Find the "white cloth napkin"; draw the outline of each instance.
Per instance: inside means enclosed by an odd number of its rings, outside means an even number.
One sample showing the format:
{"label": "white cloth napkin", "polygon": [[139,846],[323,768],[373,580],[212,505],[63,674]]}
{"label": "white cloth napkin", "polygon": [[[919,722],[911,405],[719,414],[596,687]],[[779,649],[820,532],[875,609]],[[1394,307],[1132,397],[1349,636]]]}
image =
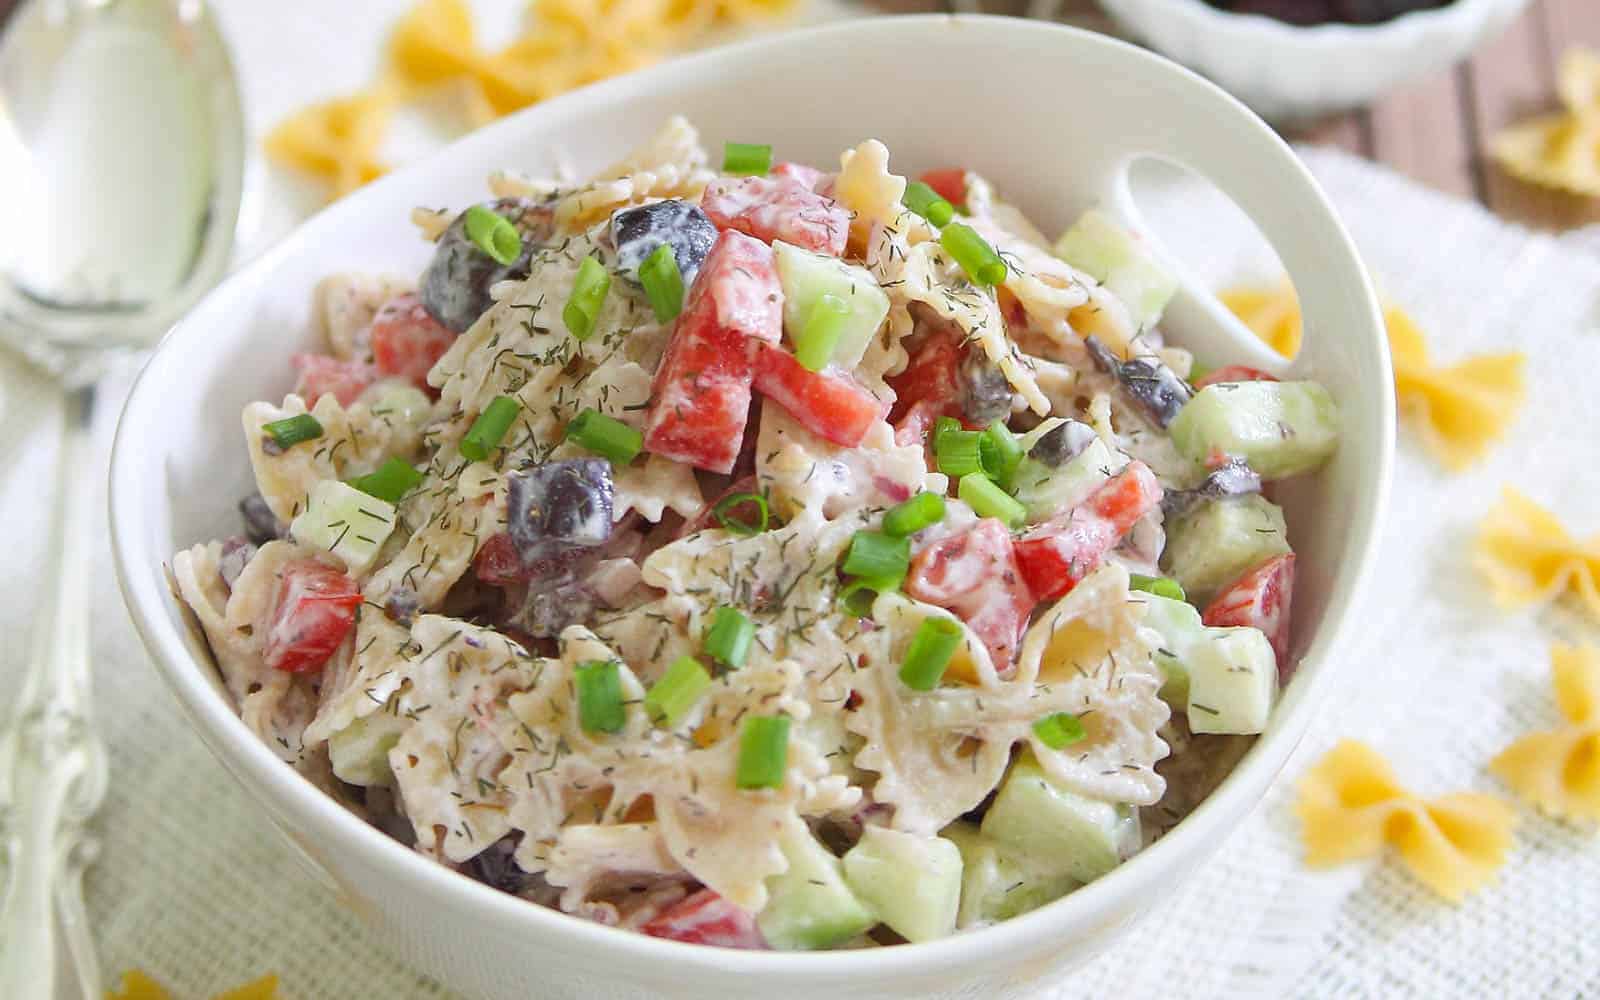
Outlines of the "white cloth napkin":
{"label": "white cloth napkin", "polygon": [[[1392,758],[1406,783],[1421,793],[1497,788],[1482,765],[1516,735],[1557,721],[1548,683],[1548,642],[1582,627],[1559,612],[1504,614],[1492,608],[1467,560],[1473,526],[1508,481],[1556,510],[1580,537],[1600,531],[1599,398],[1592,384],[1600,365],[1600,233],[1560,239],[1528,233],[1343,154],[1306,149],[1306,158],[1345,217],[1382,288],[1418,318],[1439,360],[1515,346],[1529,354],[1530,397],[1507,442],[1466,475],[1445,475],[1404,433],[1382,561],[1341,677],[1291,774],[1341,735],[1368,739]],[[1512,861],[1496,884],[1455,908],[1437,901],[1393,863],[1321,874],[1302,867],[1287,777],[1214,859],[1134,932],[1051,995],[1335,997],[1571,996],[1600,994],[1600,847],[1590,831],[1525,814]],[[303,872],[262,816],[191,733],[148,662],[121,605],[102,532],[93,599],[93,648],[101,729],[111,748],[112,785],[101,818],[106,850],[88,880],[89,907],[108,972],[144,968],[188,1000],[276,971],[286,996],[300,998],[439,997],[449,992],[406,968]],[[0,664],[0,691],[16,683],[37,594],[59,422],[59,398],[32,370],[4,358],[0,363],[0,510],[12,568],[0,606],[0,633],[13,638]],[[224,26],[234,40],[255,131],[311,96],[280,54],[339,39],[325,65],[346,67],[399,3],[223,6]],[[1210,282],[1276,278],[1275,264],[1223,208],[1192,185],[1165,185],[1154,198],[1168,240]],[[282,234],[299,209],[258,173],[255,248]],[[105,391],[99,439],[107,448],[126,375]]]}

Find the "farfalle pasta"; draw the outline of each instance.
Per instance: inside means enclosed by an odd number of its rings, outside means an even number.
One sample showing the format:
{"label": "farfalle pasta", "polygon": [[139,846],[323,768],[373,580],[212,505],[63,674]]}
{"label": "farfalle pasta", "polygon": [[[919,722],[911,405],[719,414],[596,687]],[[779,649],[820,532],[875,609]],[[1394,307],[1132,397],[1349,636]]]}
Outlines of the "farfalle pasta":
{"label": "farfalle pasta", "polygon": [[[484,203],[415,214],[432,255],[416,282],[343,273],[317,286],[313,349],[292,358],[299,379],[282,398],[248,404],[241,425],[258,493],[243,502],[247,534],[178,552],[171,571],[246,725],[291,764],[422,854],[525,899],[627,930],[700,943],[786,949],[857,947],[942,936],[1038,906],[1112,870],[1206,792],[1170,793],[1161,765],[1177,742],[1196,775],[1237,759],[1227,739],[1263,732],[1292,659],[1293,550],[1263,483],[1316,469],[1338,445],[1338,407],[1316,382],[1185,382],[1186,357],[1157,327],[1169,279],[1130,231],[1091,211],[1053,247],[981,177],[962,171],[930,173],[945,192],[896,172],[886,146],[870,138],[842,152],[837,171],[772,159],[768,146],[730,143],[719,172],[689,122],[673,117],[639,149],[575,187],[498,173]],[[878,879],[928,880],[961,906],[931,917]],[[473,48],[440,72],[487,74],[487,58]],[[408,21],[407,61],[432,56]],[[447,4],[426,13],[465,29]]]}
{"label": "farfalle pasta", "polygon": [[1506,860],[1516,817],[1506,804],[1490,796],[1474,793],[1458,793],[1424,801],[1401,787],[1388,763],[1371,746],[1347,739],[1334,747],[1301,779],[1295,811],[1300,821],[1308,865],[1329,866],[1376,856],[1392,846],[1413,875],[1444,898],[1457,902],[1489,881]]}
{"label": "farfalle pasta", "polygon": [[1600,84],[1600,54],[1577,47],[1566,52],[1559,63],[1557,88],[1563,107],[1561,111],[1532,118],[1505,129],[1492,138],[1488,150],[1497,163],[1512,176],[1531,183],[1587,197],[1600,197]]}
{"label": "farfalle pasta", "polygon": [[1500,501],[1482,518],[1473,561],[1488,583],[1496,603],[1511,608],[1550,602],[1568,594],[1593,619],[1600,622],[1600,533],[1583,542],[1572,537],[1554,514],[1511,486],[1505,486]]}
{"label": "farfalle pasta", "polygon": [[1548,814],[1569,819],[1600,820],[1600,650],[1592,645],[1557,645],[1552,648],[1552,684],[1557,705],[1567,723],[1557,729],[1533,733],[1512,744],[1491,762],[1490,769],[1514,791]]}

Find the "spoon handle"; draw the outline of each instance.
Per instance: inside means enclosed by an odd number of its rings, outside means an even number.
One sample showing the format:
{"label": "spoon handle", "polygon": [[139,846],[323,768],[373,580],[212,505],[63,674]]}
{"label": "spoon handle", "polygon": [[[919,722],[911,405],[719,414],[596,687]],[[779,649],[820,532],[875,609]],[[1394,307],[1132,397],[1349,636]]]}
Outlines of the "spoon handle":
{"label": "spoon handle", "polygon": [[59,553],[55,576],[47,585],[36,625],[30,663],[9,722],[0,732],[0,847],[4,848],[8,876],[0,906],[0,996],[12,1000],[51,1000],[56,996],[57,926],[61,927],[79,989],[86,1000],[103,996],[99,969],[85,920],[81,889],[83,869],[98,849],[88,825],[106,790],[106,753],[93,729],[88,654],[90,540],[95,497],[100,492],[91,472],[96,466],[91,437],[93,390],[85,387],[69,394],[51,551]]}

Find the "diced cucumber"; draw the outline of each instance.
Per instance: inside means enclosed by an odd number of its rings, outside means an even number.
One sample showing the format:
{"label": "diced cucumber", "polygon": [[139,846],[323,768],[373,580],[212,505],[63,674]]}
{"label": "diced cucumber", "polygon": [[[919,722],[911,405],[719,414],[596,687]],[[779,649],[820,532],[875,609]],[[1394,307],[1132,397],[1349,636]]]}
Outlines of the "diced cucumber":
{"label": "diced cucumber", "polygon": [[1012,479],[1015,496],[1027,509],[1027,519],[1031,524],[1046,520],[1056,513],[1070,509],[1080,503],[1115,473],[1121,464],[1102,440],[1096,438],[1081,452],[1055,469],[1031,457],[1025,457],[1018,465]]}
{"label": "diced cucumber", "polygon": [[1186,602],[1151,594],[1133,594],[1131,599],[1143,602],[1147,608],[1144,625],[1162,634],[1162,643],[1153,656],[1165,679],[1159,695],[1171,705],[1180,709],[1186,708],[1190,683],[1187,650],[1192,643],[1204,636],[1205,629],[1198,610]]}
{"label": "diced cucumber", "polygon": [[849,371],[859,363],[871,339],[886,318],[890,302],[876,281],[864,268],[778,241],[773,241],[778,276],[784,293],[784,325],[791,339],[803,328],[817,299],[824,294],[832,294],[846,303],[850,310],[832,357],[832,361]]}
{"label": "diced cucumber", "polygon": [[1182,585],[1191,602],[1203,608],[1221,590],[1267,558],[1292,551],[1286,537],[1286,525],[1281,508],[1257,494],[1204,501],[1168,523],[1166,545],[1161,558],[1162,568]]}
{"label": "diced cucumber", "polygon": [[1178,282],[1136,236],[1101,211],[1089,209],[1057,242],[1054,249],[1056,256],[1099,281],[1126,305],[1133,319],[1144,329],[1153,328],[1178,288]]}
{"label": "diced cucumber", "polygon": [[1045,875],[1026,867],[1010,855],[994,840],[983,835],[974,824],[958,822],[945,829],[941,835],[956,844],[961,852],[963,867],[960,907],[957,918],[957,927],[963,929],[995,923],[1030,911],[1055,900],[1078,888],[1081,883],[1069,876],[1059,874]]}
{"label": "diced cucumber", "polygon": [[788,870],[767,880],[769,900],[757,917],[757,923],[767,943],[778,950],[810,950],[830,948],[871,928],[878,920],[845,882],[841,862],[801,825],[783,836],[781,845],[789,864]]}
{"label": "diced cucumber", "polygon": [[1002,844],[1008,851],[1050,872],[1064,874],[1086,883],[1112,870],[1140,846],[1139,814],[1131,806],[1092,799],[1060,787],[1046,774],[1030,753],[1017,758],[980,826],[981,832]]}
{"label": "diced cucumber", "polygon": [[1190,644],[1185,653],[1189,673],[1188,720],[1191,732],[1215,734],[1253,734],[1262,732],[1266,726],[1276,694],[1278,677],[1275,654],[1267,637],[1254,627],[1207,628],[1203,637]]}
{"label": "diced cucumber", "polygon": [[397,513],[394,506],[338,480],[322,480],[312,489],[306,509],[291,521],[290,534],[302,544],[326,550],[341,560],[352,574],[360,575],[370,568],[380,548],[393,529]]}
{"label": "diced cucumber", "polygon": [[433,404],[427,395],[408,381],[400,378],[389,378],[376,383],[365,391],[363,398],[369,400],[369,411],[375,416],[388,419],[391,423],[404,423],[414,432],[420,432],[431,417]]}
{"label": "diced cucumber", "polygon": [[383,711],[377,711],[367,716],[355,720],[329,738],[328,749],[332,770],[337,777],[350,784],[361,786],[389,785],[393,783],[393,774],[387,755],[405,730],[406,719]]}
{"label": "diced cucumber", "polygon": [[912,834],[877,826],[867,826],[860,841],[842,859],[845,878],[851,889],[876,915],[878,919],[912,943],[946,936],[954,931],[960,902],[962,879],[962,856],[956,845],[949,840]]}
{"label": "diced cucumber", "polygon": [[1321,384],[1310,381],[1255,381],[1211,384],[1200,391],[1183,408],[1168,428],[1175,446],[1190,461],[1209,464],[1216,453],[1243,458],[1263,479],[1277,479],[1313,470],[1329,458],[1337,446],[1339,419],[1337,405]]}

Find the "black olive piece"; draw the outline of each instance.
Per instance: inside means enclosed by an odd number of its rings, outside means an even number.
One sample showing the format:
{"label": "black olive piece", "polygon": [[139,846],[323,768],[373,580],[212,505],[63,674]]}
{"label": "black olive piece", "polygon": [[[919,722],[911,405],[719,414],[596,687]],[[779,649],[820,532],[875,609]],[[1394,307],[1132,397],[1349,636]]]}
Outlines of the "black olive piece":
{"label": "black olive piece", "polygon": [[284,537],[287,527],[276,516],[259,493],[255,493],[241,499],[238,504],[238,509],[243,520],[246,539],[257,545],[263,545],[267,542]]}
{"label": "black olive piece", "polygon": [[1013,397],[1011,386],[1000,369],[977,347],[967,350],[958,369],[959,405],[970,424],[988,425],[997,420],[1005,420],[1011,413]]}
{"label": "black olive piece", "polygon": [[615,212],[611,220],[612,239],[617,251],[618,270],[637,282],[639,265],[663,244],[670,245],[686,289],[691,283],[718,236],[718,229],[699,207],[679,200],[670,199]]}
{"label": "black olive piece", "polygon": [[1168,426],[1191,397],[1191,390],[1171,369],[1157,359],[1138,358],[1124,362],[1091,335],[1085,339],[1085,344],[1100,369],[1115,376],[1126,393],[1149,418],[1162,428]]}
{"label": "black olive piece", "polygon": [[614,490],[610,463],[603,459],[573,459],[547,463],[507,475],[508,533],[526,565],[550,558],[564,548],[597,546],[608,540],[611,534]]}
{"label": "black olive piece", "polygon": [[466,233],[466,211],[457,216],[439,237],[432,259],[423,272],[419,284],[420,299],[427,312],[441,324],[458,333],[466,331],[491,306],[490,289],[500,281],[527,276],[533,251],[548,240],[553,229],[552,212],[548,206],[517,198],[504,198],[484,204],[513,223],[522,235],[522,252],[511,264],[503,265],[470,240]]}
{"label": "black olive piece", "polygon": [[1079,421],[1068,420],[1042,435],[1029,450],[1029,457],[1051,468],[1059,467],[1078,455],[1096,439],[1097,435],[1093,428]]}
{"label": "black olive piece", "polygon": [[1169,490],[1163,494],[1162,505],[1164,514],[1169,517],[1183,513],[1199,502],[1224,499],[1258,493],[1262,484],[1260,476],[1241,458],[1234,457],[1211,470],[1199,486],[1192,490],[1185,491]]}

